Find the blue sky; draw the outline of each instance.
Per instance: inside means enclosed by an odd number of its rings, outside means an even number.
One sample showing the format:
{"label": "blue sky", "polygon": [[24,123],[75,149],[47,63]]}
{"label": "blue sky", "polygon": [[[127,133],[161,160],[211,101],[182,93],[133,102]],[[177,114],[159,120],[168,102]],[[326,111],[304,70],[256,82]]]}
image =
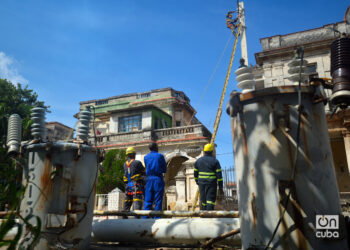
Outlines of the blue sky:
{"label": "blue sky", "polygon": [[[39,98],[51,106],[52,113],[47,115],[47,121],[58,121],[73,127],[76,121],[73,116],[78,110],[80,101],[107,97],[120,94],[145,91],[158,88],[169,87],[184,91],[197,111],[199,120],[212,130],[215,117],[232,47],[232,40],[201,102],[200,98],[231,34],[225,24],[225,16],[228,11],[235,8],[235,1],[229,0],[147,0],[53,1],[18,1],[2,0],[0,6],[0,77],[27,84],[39,94]],[[255,64],[254,54],[262,50],[258,39],[265,37],[319,27],[331,23],[342,21],[346,8],[350,3],[344,0],[293,1],[275,0],[268,1],[251,0],[245,1],[249,63]],[[233,166],[232,144],[229,119],[224,111],[216,141],[218,157],[223,167]],[[229,93],[237,86],[232,73],[224,105],[226,106]],[[240,53],[239,46],[232,70],[237,69]]]}

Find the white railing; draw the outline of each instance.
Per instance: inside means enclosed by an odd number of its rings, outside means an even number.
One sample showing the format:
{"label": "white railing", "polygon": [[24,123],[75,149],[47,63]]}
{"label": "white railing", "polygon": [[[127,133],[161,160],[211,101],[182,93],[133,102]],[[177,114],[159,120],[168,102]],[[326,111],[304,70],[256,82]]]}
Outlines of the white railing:
{"label": "white railing", "polygon": [[[159,129],[151,131],[152,130],[142,131],[136,131],[124,133],[110,133],[103,135],[97,136],[97,141],[98,145],[105,145],[117,143],[119,144],[129,142],[138,142],[150,140],[167,140],[184,138],[195,137],[210,137],[210,133],[203,125],[200,124],[196,125],[178,127]],[[93,137],[90,137],[90,140],[93,141]]]}

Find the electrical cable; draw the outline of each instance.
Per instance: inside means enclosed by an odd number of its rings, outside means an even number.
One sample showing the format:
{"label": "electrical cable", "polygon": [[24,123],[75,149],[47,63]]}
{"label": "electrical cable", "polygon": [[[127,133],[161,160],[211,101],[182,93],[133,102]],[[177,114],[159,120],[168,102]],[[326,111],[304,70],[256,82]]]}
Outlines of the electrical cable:
{"label": "electrical cable", "polygon": [[[301,103],[301,81],[302,77],[301,77],[303,62],[304,52],[304,48],[300,47],[298,50],[300,57],[299,81],[298,86],[298,116],[296,140],[296,147],[294,161],[291,176],[291,180],[294,180],[295,176],[297,162],[299,149],[300,145],[300,135],[301,115],[302,108]],[[271,244],[275,236],[282,221],[288,205],[290,199],[291,193],[291,187],[288,191],[288,194],[284,204],[284,208],[272,235],[265,249],[266,250],[270,248],[270,244]]]}
{"label": "electrical cable", "polygon": [[205,88],[204,89],[200,98],[196,106],[197,110],[198,110],[199,105],[202,101],[207,90],[220,64],[222,59],[226,52],[228,46],[232,38],[232,37],[231,33],[227,41],[223,51],[222,52],[220,57],[211,75],[210,76]]}
{"label": "electrical cable", "polygon": [[[210,76],[208,81],[205,87],[197,104],[196,105],[196,106],[197,111],[207,91],[208,87],[209,87],[216,72],[225,54],[232,37],[231,33],[222,52],[218,61],[215,66],[213,71]],[[186,126],[189,126],[195,115],[195,113],[193,113],[190,119],[187,121]],[[167,164],[167,168],[168,168],[173,159],[172,157],[169,162]],[[175,151],[179,148],[179,144],[175,149],[174,151]],[[166,185],[165,190],[167,187]]]}

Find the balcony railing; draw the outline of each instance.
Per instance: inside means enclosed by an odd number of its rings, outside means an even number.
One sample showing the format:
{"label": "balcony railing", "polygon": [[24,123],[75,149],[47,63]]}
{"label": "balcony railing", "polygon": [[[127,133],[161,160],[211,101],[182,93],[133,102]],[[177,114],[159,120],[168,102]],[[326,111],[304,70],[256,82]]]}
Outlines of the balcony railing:
{"label": "balcony railing", "polygon": [[[206,127],[201,124],[186,126],[161,129],[153,130],[147,130],[135,131],[123,133],[110,133],[103,135],[97,136],[97,141],[98,145],[119,144],[133,142],[138,142],[154,140],[172,140],[189,138],[200,137],[206,137],[210,138],[211,134]],[[93,137],[90,137],[90,141],[93,141]]]}

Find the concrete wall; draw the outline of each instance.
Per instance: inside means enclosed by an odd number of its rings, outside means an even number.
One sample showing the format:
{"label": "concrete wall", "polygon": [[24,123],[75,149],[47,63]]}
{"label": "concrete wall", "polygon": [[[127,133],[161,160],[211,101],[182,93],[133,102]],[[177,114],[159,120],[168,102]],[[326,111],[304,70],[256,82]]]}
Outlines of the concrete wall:
{"label": "concrete wall", "polygon": [[[298,82],[293,82],[288,79],[291,76],[288,72],[288,64],[293,58],[292,54],[287,56],[283,56],[279,58],[275,58],[266,60],[261,67],[257,68],[253,70],[259,72],[263,68],[263,73],[262,78],[257,78],[257,80],[264,80],[264,87],[273,87],[277,86],[294,85]],[[306,66],[316,64],[316,71],[319,77],[324,78],[330,78],[330,50],[324,50],[316,52],[305,52],[304,59],[308,61]]]}
{"label": "concrete wall", "polygon": [[52,122],[54,123],[48,123],[45,125],[47,130],[46,136],[47,136],[49,140],[57,141],[58,140],[68,140],[73,138],[73,129],[63,126],[62,126],[58,123]]}

